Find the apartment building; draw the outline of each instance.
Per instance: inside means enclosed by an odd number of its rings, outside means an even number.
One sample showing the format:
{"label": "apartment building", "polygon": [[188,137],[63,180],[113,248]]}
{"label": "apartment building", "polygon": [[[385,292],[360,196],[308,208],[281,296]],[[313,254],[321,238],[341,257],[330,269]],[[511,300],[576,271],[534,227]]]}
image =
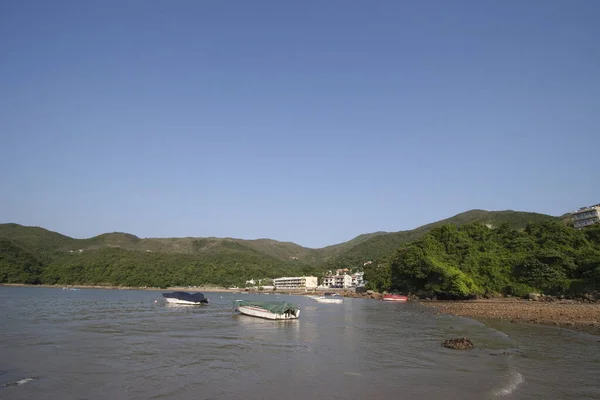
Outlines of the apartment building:
{"label": "apartment building", "polygon": [[323,278],[323,286],[331,288],[346,288],[352,286],[352,279],[350,275],[344,274],[342,275],[328,275]]}
{"label": "apartment building", "polygon": [[351,285],[355,287],[357,287],[364,286],[365,283],[364,278],[364,272],[355,272],[357,273],[351,275]]}
{"label": "apartment building", "polygon": [[322,286],[332,288],[346,288],[363,286],[365,282],[363,278],[364,276],[364,272],[357,272],[353,274],[348,274],[348,269],[337,269],[333,275],[330,270],[327,276],[326,274],[323,278]]}
{"label": "apartment building", "polygon": [[574,223],[574,227],[579,229],[587,226],[595,224],[600,222],[600,203],[592,206],[587,207],[583,207],[573,213],[572,215]]}
{"label": "apartment building", "polygon": [[282,277],[274,279],[274,286],[276,290],[283,289],[314,289],[318,286],[318,281],[317,277],[311,276],[304,276],[302,277]]}

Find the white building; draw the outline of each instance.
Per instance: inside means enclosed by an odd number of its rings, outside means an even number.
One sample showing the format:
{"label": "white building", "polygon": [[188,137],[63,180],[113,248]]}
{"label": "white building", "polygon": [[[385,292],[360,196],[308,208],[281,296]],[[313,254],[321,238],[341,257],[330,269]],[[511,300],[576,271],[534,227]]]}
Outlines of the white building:
{"label": "white building", "polygon": [[579,229],[600,222],[600,203],[595,205],[581,208],[572,214],[574,222],[574,227]]}
{"label": "white building", "polygon": [[324,276],[323,280],[322,287],[337,288],[346,288],[362,286],[366,283],[364,280],[364,272],[357,272],[352,274],[348,274],[349,270],[347,268],[336,270],[334,275],[331,271],[328,271],[328,274]]}
{"label": "white building", "polygon": [[311,276],[306,276],[302,277],[287,277],[275,278],[273,281],[275,289],[279,290],[280,289],[313,289],[317,287],[318,283],[317,277]]}
{"label": "white building", "polygon": [[328,275],[323,278],[323,286],[331,288],[349,288],[352,284],[352,277],[346,273],[342,275]]}
{"label": "white building", "polygon": [[351,279],[352,279],[351,285],[355,287],[362,286],[365,284],[364,279],[364,272],[356,272],[355,274],[351,275]]}

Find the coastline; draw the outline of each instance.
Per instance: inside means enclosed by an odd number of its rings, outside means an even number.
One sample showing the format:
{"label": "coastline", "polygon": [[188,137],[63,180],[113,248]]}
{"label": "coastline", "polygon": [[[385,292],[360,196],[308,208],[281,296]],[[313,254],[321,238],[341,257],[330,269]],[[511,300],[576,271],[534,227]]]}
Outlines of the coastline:
{"label": "coastline", "polygon": [[545,325],[580,331],[594,335],[600,336],[600,303],[583,303],[570,300],[561,300],[550,302],[544,302],[510,298],[503,298],[499,299],[489,299],[458,301],[430,300],[422,300],[418,302],[431,309],[435,313],[441,313],[471,318],[485,322],[485,320],[505,320],[514,323],[524,323]]}
{"label": "coastline", "polygon": [[[584,332],[600,337],[600,303],[585,303],[572,300],[536,301],[514,298],[496,298],[458,301],[442,300],[408,300],[417,302],[428,308],[434,313],[440,313],[476,319],[485,323],[486,320],[502,320],[514,323],[522,323],[546,325]],[[238,289],[233,290],[222,287],[211,286],[158,288],[152,287],[131,287],[104,285],[57,285],[7,284],[0,284],[0,286],[15,287],[73,288],[88,289],[131,290],[166,291],[210,292],[245,292],[259,295],[262,291]],[[347,297],[380,300],[381,294],[377,293],[353,293],[343,290],[339,290],[340,295]],[[314,295],[314,291],[286,291],[276,292],[269,291],[268,293],[276,293],[298,295]]]}
{"label": "coastline", "polygon": [[66,288],[91,289],[121,290],[138,290],[161,291],[171,291],[206,292],[222,292],[233,291],[226,288],[218,287],[170,287],[166,288],[148,287],[131,287],[125,286],[103,285],[57,285],[41,284],[37,285],[33,284],[24,284],[2,283],[0,286],[13,287],[21,287]]}

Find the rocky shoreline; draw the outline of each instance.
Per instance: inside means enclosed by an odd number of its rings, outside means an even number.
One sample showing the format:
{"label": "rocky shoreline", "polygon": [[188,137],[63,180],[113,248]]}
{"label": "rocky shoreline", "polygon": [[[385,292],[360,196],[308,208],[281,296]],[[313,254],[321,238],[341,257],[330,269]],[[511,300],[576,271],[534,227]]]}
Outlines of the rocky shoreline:
{"label": "rocky shoreline", "polygon": [[600,303],[587,303],[570,300],[559,300],[548,302],[509,298],[485,299],[459,301],[421,300],[420,303],[431,308],[436,313],[442,313],[472,318],[481,320],[490,319],[505,320],[514,323],[527,323],[547,325],[577,330],[600,336]]}

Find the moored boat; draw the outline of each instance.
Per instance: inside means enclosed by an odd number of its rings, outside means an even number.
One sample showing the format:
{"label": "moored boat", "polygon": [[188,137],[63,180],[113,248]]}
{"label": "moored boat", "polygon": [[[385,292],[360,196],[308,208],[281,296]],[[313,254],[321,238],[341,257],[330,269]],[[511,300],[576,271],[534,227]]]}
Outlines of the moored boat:
{"label": "moored boat", "polygon": [[172,304],[191,305],[195,305],[206,304],[210,301],[201,293],[194,293],[182,292],[176,291],[178,292],[163,293],[162,295],[168,303]]}
{"label": "moored boat", "polygon": [[274,320],[298,319],[300,312],[299,306],[286,302],[274,302],[256,301],[236,300],[234,303],[235,310],[245,315]]}
{"label": "moored boat", "polygon": [[406,302],[408,299],[408,297],[403,295],[393,294],[384,294],[382,298],[383,301],[403,302]]}
{"label": "moored boat", "polygon": [[318,302],[323,303],[327,303],[338,304],[343,303],[343,297],[338,294],[332,293],[324,293],[324,295],[320,296],[311,296],[312,298]]}

